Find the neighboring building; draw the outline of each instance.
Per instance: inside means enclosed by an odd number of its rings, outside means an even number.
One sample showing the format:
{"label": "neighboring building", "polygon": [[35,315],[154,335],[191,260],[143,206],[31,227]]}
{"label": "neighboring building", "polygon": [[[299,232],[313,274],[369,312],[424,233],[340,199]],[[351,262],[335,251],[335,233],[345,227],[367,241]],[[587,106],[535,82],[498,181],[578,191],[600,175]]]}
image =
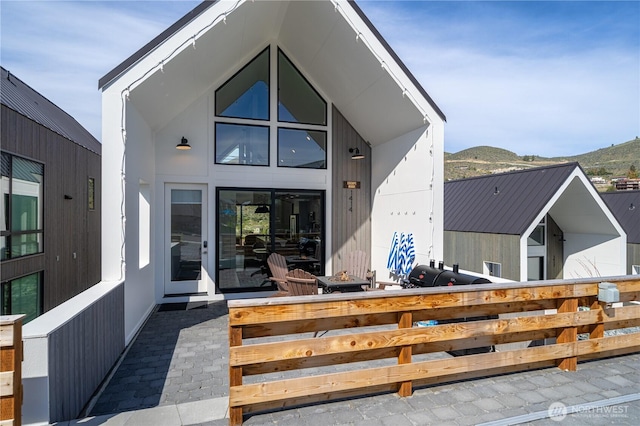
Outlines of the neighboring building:
{"label": "neighboring building", "polygon": [[495,175],[445,182],[445,213],[444,260],[446,264],[459,264],[462,269],[518,281],[549,279],[566,279],[582,277],[625,275],[626,233],[597,192],[577,162]]}
{"label": "neighboring building", "polygon": [[626,274],[640,274],[640,191],[625,191],[600,193],[603,199],[622,226],[627,234],[627,253]]}
{"label": "neighboring building", "polygon": [[[103,281],[125,282],[125,334],[128,343],[156,304],[230,297],[239,291],[251,296],[268,289],[259,267],[269,251],[298,255],[302,245],[313,254],[320,275],[344,269],[349,251],[365,249],[379,280],[395,275],[386,267],[394,235],[413,235],[416,263],[442,257],[443,131],[445,116],[353,1],[316,1],[204,2],[102,78],[98,84],[103,93]],[[356,154],[364,155],[364,159],[351,159]]]}
{"label": "neighboring building", "polygon": [[70,116],[8,71],[2,67],[0,93],[1,97],[2,185],[3,200],[0,204],[1,226],[1,306],[3,315],[25,313],[27,323],[99,282],[101,278],[101,193],[101,145],[92,135]]}
{"label": "neighboring building", "polygon": [[618,191],[625,191],[640,190],[640,179],[631,179],[623,178],[625,179],[620,179],[615,182],[615,189]]}

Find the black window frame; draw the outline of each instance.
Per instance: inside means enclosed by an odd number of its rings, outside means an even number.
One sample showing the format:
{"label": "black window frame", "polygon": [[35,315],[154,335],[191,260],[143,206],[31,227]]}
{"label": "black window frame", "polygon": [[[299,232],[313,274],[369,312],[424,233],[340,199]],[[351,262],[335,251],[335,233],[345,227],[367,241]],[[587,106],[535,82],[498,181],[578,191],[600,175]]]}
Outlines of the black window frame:
{"label": "black window frame", "polygon": [[[277,167],[286,168],[299,169],[322,170],[326,170],[328,160],[327,156],[328,144],[328,131],[324,130],[316,129],[299,128],[279,126],[277,129]],[[281,151],[280,140],[280,130],[291,130],[303,132],[317,132],[325,134],[324,162],[323,167],[312,167],[284,165],[280,165],[280,155]]]}
{"label": "black window frame", "polygon": [[[221,241],[220,228],[221,221],[219,219],[221,214],[220,207],[220,193],[225,191],[270,193],[270,201],[265,204],[271,213],[276,211],[276,201],[279,195],[292,192],[295,193],[318,193],[319,199],[322,210],[322,221],[319,234],[321,241],[326,241],[327,205],[327,190],[281,188],[269,187],[265,188],[253,187],[240,187],[236,186],[230,187],[225,186],[223,187],[216,187],[215,204],[215,216],[217,225],[215,227],[215,237],[216,241]],[[224,287],[219,286],[221,282],[220,275],[220,267],[216,266],[215,273],[216,291],[222,293],[241,293],[259,291],[268,291],[272,290],[271,286],[266,285],[260,286],[250,286],[234,288]],[[275,236],[277,232],[277,225],[275,216],[271,215],[269,225],[269,236]],[[320,254],[320,261],[323,275],[327,254],[327,248],[322,246]],[[216,250],[216,254],[215,265],[220,265],[221,261],[220,256],[220,250]],[[275,251],[275,239],[271,238],[272,242],[270,248]]]}
{"label": "black window frame", "polygon": [[[8,152],[2,151],[0,156],[8,158],[8,166],[7,175],[9,184],[8,193],[3,195],[1,202],[5,203],[5,217],[0,220],[6,220],[5,226],[6,230],[0,231],[0,236],[5,238],[5,247],[4,252],[0,256],[1,261],[5,261],[43,254],[45,249],[44,237],[45,210],[44,206],[45,192],[45,164],[27,157],[13,154]],[[13,187],[13,162],[14,158],[19,158],[22,160],[32,162],[40,165],[42,169],[42,183],[40,181],[42,198],[40,202],[41,227],[33,230],[19,231],[12,231],[12,225],[13,221],[12,217],[13,211],[12,203]],[[19,256],[12,256],[12,237],[22,235],[39,235],[39,251]]]}
{"label": "black window frame", "polygon": [[[216,121],[214,124],[214,164],[229,166],[239,166],[262,167],[270,167],[271,134],[271,126],[263,124],[251,124],[236,122]],[[267,130],[267,147],[266,151],[267,155],[267,160],[266,164],[251,164],[218,162],[218,125],[230,126],[247,127],[262,128]]]}
{"label": "black window frame", "polygon": [[[310,83],[308,79],[285,53],[282,49],[278,47],[278,57],[276,58],[277,66],[276,64],[277,72],[277,95],[276,102],[277,116],[277,121],[281,123],[285,123],[298,124],[308,126],[328,126],[328,103],[324,98],[317,90],[314,85]],[[281,73],[279,61],[280,55],[285,59],[315,93],[324,105],[324,123],[310,123],[306,122],[285,120],[280,118],[280,71]]]}
{"label": "black window frame", "polygon": [[[222,118],[246,120],[253,120],[263,122],[267,122],[271,121],[271,55],[270,50],[271,46],[269,45],[250,60],[242,67],[215,90],[214,97],[214,116]],[[217,113],[218,101],[218,92],[224,88],[231,81],[240,74],[266,51],[268,64],[267,69],[268,94],[267,92],[267,118],[262,118],[244,117],[228,115],[220,115]]]}
{"label": "black window frame", "polygon": [[[12,283],[17,280],[33,275],[38,275],[37,301],[38,305],[36,308],[37,310],[36,316],[32,318],[27,317],[22,324],[25,324],[38,317],[44,313],[44,271],[41,270],[21,276],[12,278],[13,279],[2,281],[0,284],[0,315],[11,315],[20,314],[20,312],[13,312],[11,304],[12,300],[11,296],[12,290]],[[5,308],[5,297],[8,302],[7,306]]]}

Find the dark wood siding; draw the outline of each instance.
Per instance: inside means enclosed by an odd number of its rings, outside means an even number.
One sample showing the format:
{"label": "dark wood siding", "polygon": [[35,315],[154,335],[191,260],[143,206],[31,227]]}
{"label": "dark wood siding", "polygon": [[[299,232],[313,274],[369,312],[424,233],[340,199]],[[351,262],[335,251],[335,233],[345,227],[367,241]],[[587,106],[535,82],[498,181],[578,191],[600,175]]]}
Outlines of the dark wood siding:
{"label": "dark wood siding", "polygon": [[[5,281],[39,271],[44,271],[44,310],[48,311],[100,281],[101,277],[100,191],[101,183],[101,159],[99,155],[65,138],[35,122],[2,105],[1,125],[2,151],[36,161],[44,163],[44,207],[43,242],[44,254],[16,259],[2,263],[2,280]],[[88,211],[88,177],[95,177],[96,197],[96,207],[94,211]],[[73,199],[64,199],[67,194]]]}
{"label": "dark wood siding", "polygon": [[547,215],[547,275],[546,279],[563,279],[563,273],[564,257],[563,253],[564,243],[563,232],[550,215]]}
{"label": "dark wood siding", "polygon": [[510,235],[466,232],[444,231],[444,261],[446,265],[458,264],[461,269],[482,273],[484,260],[501,264],[502,278],[520,281],[520,237],[516,235]]}
{"label": "dark wood siding", "polygon": [[[369,146],[338,110],[334,106],[332,116],[332,179],[333,183],[332,194],[332,245],[331,249],[332,257],[333,273],[346,268],[346,258],[348,253],[355,250],[362,250],[367,253],[371,253],[371,151]],[[361,160],[352,160],[349,148],[358,147],[365,158]],[[342,184],[346,181],[355,181],[360,182],[360,189],[345,189]]]}
{"label": "dark wood siding", "polygon": [[124,284],[120,284],[61,327],[51,333],[48,340],[50,415],[49,421],[53,423],[76,419],[118,358],[124,349]]}
{"label": "dark wood siding", "polygon": [[640,244],[633,244],[627,243],[627,274],[630,275],[633,273],[632,268],[633,265],[640,265]]}

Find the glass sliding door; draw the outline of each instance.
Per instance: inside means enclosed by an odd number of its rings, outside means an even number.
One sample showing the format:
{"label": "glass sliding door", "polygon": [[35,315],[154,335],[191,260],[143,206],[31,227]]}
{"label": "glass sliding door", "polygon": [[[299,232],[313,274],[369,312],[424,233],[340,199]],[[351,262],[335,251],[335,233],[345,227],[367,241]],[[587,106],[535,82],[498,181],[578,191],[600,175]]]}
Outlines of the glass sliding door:
{"label": "glass sliding door", "polygon": [[322,245],[324,218],[324,191],[314,191],[263,189],[218,189],[217,204],[218,241],[217,260],[217,283],[221,292],[272,290],[272,285],[266,260],[271,253],[279,253],[286,257],[293,267],[303,267],[319,274],[323,272],[324,254]]}

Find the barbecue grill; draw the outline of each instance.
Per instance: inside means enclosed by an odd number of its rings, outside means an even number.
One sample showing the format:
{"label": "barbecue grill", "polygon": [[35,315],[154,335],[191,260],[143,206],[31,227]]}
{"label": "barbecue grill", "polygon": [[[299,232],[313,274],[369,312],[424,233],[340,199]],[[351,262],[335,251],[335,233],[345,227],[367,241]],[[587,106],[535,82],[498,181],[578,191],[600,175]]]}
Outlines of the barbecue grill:
{"label": "barbecue grill", "polygon": [[[467,274],[459,273],[459,268],[457,264],[453,264],[453,270],[445,270],[443,262],[439,262],[438,267],[435,267],[435,261],[431,260],[429,265],[417,265],[410,273],[408,279],[403,286],[406,288],[429,287],[449,286],[492,283],[488,279]],[[471,348],[452,351],[447,351],[450,355],[455,356],[467,355],[491,352],[496,349],[492,346],[484,346],[486,347]],[[434,324],[445,324],[472,321],[478,321],[499,318],[495,315],[487,315],[489,316],[471,317],[467,317],[438,321]]]}
{"label": "barbecue grill", "polygon": [[435,267],[435,262],[431,260],[430,265],[418,265],[410,272],[408,280],[410,285],[414,287],[427,287],[448,286],[492,283],[488,279],[471,275],[459,273],[457,264],[453,265],[453,271],[445,270],[442,262],[439,263],[438,268]]}

